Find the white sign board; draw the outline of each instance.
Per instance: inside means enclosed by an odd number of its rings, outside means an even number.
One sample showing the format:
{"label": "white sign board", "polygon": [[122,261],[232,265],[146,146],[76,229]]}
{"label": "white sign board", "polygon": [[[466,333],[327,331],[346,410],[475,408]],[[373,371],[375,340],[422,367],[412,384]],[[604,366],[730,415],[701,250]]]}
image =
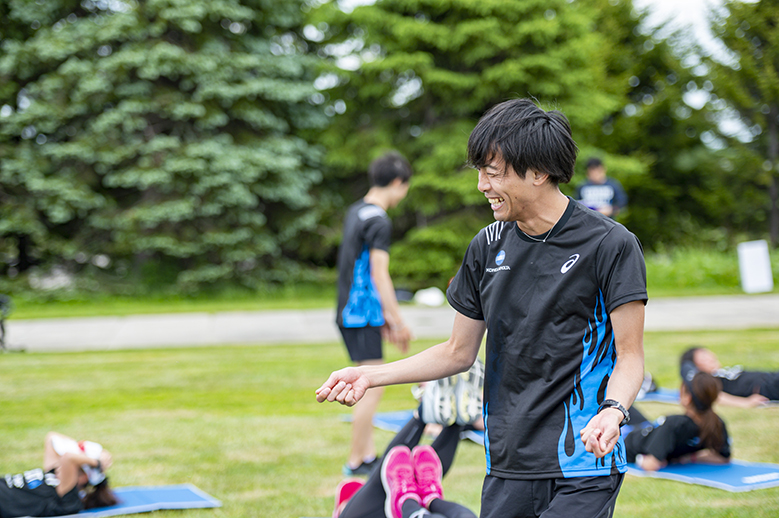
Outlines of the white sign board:
{"label": "white sign board", "polygon": [[772,291],[774,286],[773,281],[768,245],[765,240],[760,240],[740,243],[737,248],[738,252],[740,273],[742,288],[746,293],[759,293]]}

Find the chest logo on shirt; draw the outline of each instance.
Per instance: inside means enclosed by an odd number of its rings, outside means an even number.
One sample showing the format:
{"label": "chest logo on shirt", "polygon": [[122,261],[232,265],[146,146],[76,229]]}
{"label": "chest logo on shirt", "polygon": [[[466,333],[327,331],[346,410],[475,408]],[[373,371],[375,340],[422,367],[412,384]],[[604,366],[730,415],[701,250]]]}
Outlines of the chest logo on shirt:
{"label": "chest logo on shirt", "polygon": [[503,265],[506,258],[506,254],[504,250],[500,250],[497,254],[495,258],[495,263],[497,266],[497,268],[485,268],[485,271],[489,273],[495,273],[501,271],[510,271],[511,269],[509,265]]}
{"label": "chest logo on shirt", "polygon": [[560,270],[562,274],[564,274],[568,272],[574,265],[578,260],[580,256],[580,254],[574,254],[569,257],[569,260],[565,262],[562,266]]}

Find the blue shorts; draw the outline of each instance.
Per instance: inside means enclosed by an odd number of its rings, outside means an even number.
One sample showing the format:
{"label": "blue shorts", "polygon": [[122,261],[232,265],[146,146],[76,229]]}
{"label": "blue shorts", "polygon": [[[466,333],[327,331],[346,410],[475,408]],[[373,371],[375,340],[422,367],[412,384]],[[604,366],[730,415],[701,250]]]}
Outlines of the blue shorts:
{"label": "blue shorts", "polygon": [[338,326],[348,352],[352,361],[356,363],[371,360],[383,360],[382,343],[381,327],[370,327],[346,328]]}

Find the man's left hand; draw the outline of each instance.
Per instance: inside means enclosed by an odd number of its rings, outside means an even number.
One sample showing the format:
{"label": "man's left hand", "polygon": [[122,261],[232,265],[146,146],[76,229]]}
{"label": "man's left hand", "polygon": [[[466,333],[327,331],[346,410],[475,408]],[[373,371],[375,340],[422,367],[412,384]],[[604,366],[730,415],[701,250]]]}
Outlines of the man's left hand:
{"label": "man's left hand", "polygon": [[612,451],[620,436],[620,424],[625,416],[618,409],[612,408],[606,408],[598,414],[593,417],[584,429],[580,433],[582,441],[585,445],[586,451],[594,453],[597,459],[603,457]]}

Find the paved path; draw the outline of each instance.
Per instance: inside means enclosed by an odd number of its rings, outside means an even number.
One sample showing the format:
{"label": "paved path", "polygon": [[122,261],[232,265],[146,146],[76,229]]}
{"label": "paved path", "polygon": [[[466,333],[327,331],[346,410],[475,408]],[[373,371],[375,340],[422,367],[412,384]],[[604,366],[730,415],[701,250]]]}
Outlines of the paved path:
{"label": "paved path", "polygon": [[[31,352],[51,351],[103,350],[152,347],[205,346],[224,344],[264,344],[335,342],[341,339],[333,323],[334,313],[332,309],[318,310],[205,313],[193,313],[37,320],[11,320],[6,323],[7,343],[11,348],[22,347]],[[760,327],[779,327],[779,295],[754,295],[657,299],[650,300],[646,314],[646,330],[696,330],[741,329]],[[402,312],[417,338],[446,338],[450,333],[455,311],[448,307],[433,308],[403,305]]]}

